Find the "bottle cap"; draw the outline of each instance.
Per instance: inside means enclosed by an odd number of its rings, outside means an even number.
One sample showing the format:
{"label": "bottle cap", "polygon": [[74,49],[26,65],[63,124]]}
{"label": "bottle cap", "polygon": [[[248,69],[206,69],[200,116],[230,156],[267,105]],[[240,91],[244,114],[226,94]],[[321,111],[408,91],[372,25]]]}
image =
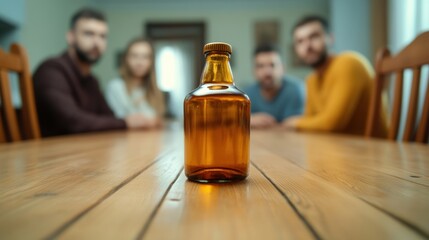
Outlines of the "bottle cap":
{"label": "bottle cap", "polygon": [[222,42],[211,42],[213,43],[208,43],[204,46],[203,51],[204,54],[211,51],[222,51],[227,52],[230,54],[232,54],[232,48],[230,44]]}

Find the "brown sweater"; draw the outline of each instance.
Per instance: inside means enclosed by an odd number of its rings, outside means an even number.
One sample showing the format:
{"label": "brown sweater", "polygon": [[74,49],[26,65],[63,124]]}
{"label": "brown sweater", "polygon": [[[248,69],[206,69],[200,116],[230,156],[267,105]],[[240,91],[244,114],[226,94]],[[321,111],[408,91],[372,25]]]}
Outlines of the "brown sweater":
{"label": "brown sweater", "polygon": [[57,57],[49,59],[42,63],[36,71],[33,77],[36,102],[41,130],[43,136],[50,136],[70,134],[118,129],[125,129],[126,127],[124,120],[115,118],[113,113],[107,104],[100,90],[97,79],[93,75],[84,76],[70,57],[67,52]]}

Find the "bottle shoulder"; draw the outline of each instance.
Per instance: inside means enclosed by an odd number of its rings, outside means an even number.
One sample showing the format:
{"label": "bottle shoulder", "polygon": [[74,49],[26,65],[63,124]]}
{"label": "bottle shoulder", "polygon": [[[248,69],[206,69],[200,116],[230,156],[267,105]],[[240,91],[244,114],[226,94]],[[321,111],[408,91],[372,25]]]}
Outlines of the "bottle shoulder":
{"label": "bottle shoulder", "polygon": [[229,96],[233,97],[237,99],[248,100],[250,101],[248,96],[242,91],[239,89],[233,84],[202,84],[191,92],[186,96],[185,100],[189,100],[193,98],[197,98],[206,97],[215,98],[225,96]]}

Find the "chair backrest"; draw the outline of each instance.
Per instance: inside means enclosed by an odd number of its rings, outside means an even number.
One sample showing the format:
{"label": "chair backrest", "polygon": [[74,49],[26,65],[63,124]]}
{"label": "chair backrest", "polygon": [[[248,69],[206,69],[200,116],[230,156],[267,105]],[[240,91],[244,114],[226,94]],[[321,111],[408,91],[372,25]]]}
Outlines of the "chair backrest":
{"label": "chair backrest", "polygon": [[[19,141],[25,139],[39,139],[41,135],[37,115],[35,104],[32,79],[30,74],[28,60],[26,52],[23,47],[18,44],[12,44],[9,53],[4,52],[0,47],[0,99],[1,101],[0,106],[2,111],[0,111],[0,142],[10,142]],[[12,104],[12,97],[9,78],[8,76],[10,72],[16,72],[19,78],[20,93],[22,101],[21,116],[21,121],[19,122],[16,112]]]}
{"label": "chair backrest", "polygon": [[371,101],[370,110],[367,123],[366,136],[370,137],[374,136],[375,130],[378,126],[376,126],[376,121],[381,109],[382,95],[384,83],[388,79],[388,75],[395,74],[395,81],[392,110],[388,135],[388,139],[392,140],[396,140],[399,132],[400,124],[404,76],[405,69],[412,69],[413,76],[406,121],[402,140],[407,142],[414,141],[423,143],[427,143],[429,128],[429,83],[425,93],[425,97],[422,110],[421,118],[416,122],[418,107],[419,93],[421,78],[421,70],[423,66],[429,64],[429,32],[424,32],[415,38],[414,40],[395,56],[391,56],[389,50],[385,48],[378,51],[376,58],[375,69],[376,73],[375,80],[375,86]]}

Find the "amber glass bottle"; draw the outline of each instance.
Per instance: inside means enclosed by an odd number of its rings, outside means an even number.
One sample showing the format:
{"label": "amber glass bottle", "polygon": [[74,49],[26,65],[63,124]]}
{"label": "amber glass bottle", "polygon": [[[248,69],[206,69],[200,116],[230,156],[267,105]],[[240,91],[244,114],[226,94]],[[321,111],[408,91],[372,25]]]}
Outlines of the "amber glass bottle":
{"label": "amber glass bottle", "polygon": [[186,96],[184,103],[184,124],[185,146],[185,173],[189,180],[200,182],[227,182],[243,180],[248,176],[249,154],[250,122],[250,101],[247,95],[240,91],[234,84],[233,77],[229,62],[232,49],[229,44],[218,42],[204,45],[206,62],[201,79],[201,85]]}

